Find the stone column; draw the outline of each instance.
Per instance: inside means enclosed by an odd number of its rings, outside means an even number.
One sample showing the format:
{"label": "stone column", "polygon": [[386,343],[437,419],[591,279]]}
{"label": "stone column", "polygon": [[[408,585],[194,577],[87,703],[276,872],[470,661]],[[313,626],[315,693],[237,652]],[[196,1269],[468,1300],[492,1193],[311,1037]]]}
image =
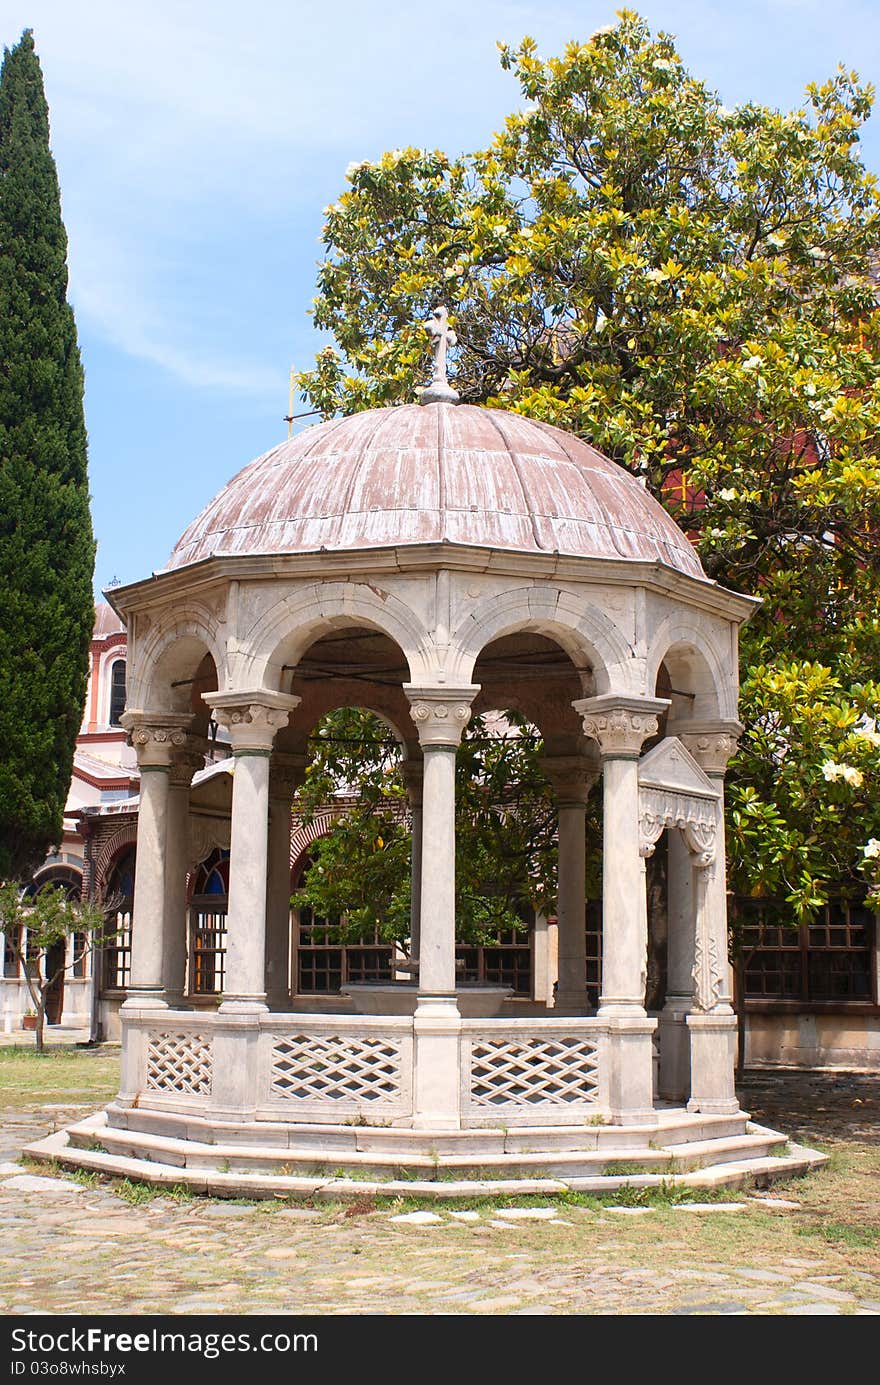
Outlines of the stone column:
{"label": "stone column", "polygon": [[657,1021],[647,1018],[644,1006],[647,960],[647,908],[644,860],[640,852],[638,759],[643,742],[658,733],[658,715],[670,705],[664,700],[610,694],[576,701],[573,706],[582,715],[585,734],[598,743],[603,761],[603,966],[599,1016],[608,1024],[609,1090],[610,1114],[614,1121],[627,1124],[650,1123],[655,1119],[653,1104],[653,1059],[652,1036]]}
{"label": "stone column", "polygon": [[408,796],[412,826],[411,871],[410,947],[409,955],[411,964],[418,964],[420,952],[421,901],[424,763],[421,759],[409,759],[402,762],[401,770]]}
{"label": "stone column", "polygon": [[186,878],[189,865],[189,827],[190,787],[194,774],[203,767],[207,743],[188,736],[185,746],[173,753],[169,777],[167,816],[167,836],[163,960],[163,979],[167,1003],[175,1008],[188,1008],[184,1000],[186,988],[187,926]]}
{"label": "stone column", "polygon": [[455,993],[455,777],[456,751],[470,716],[471,701],[480,688],[422,688],[404,685],[422,748],[424,763],[421,878],[421,896],[418,1003],[414,1019],[414,1125],[418,1128],[451,1129],[460,1127],[460,1077],[459,1044],[461,1023]]}
{"label": "stone column", "polygon": [[584,1014],[587,1008],[586,973],[586,856],[585,823],[587,798],[598,777],[598,770],[583,756],[556,756],[543,758],[542,767],[556,797],[558,814],[557,920],[558,932],[558,981],[554,1008],[561,1013]]}
{"label": "stone column", "polygon": [[167,1009],[163,963],[165,939],[167,832],[170,772],[173,753],[185,743],[190,714],[160,713],[132,710],[124,713],[121,720],[137,753],[140,783],[132,933],[131,977],[123,1010]]}
{"label": "stone column", "polygon": [[660,1065],[659,1092],[665,1099],[685,1101],[690,1090],[690,1060],[687,1018],[693,1007],[694,919],[694,871],[691,853],[680,829],[670,828],[667,833],[668,855],[668,890],[667,994],[660,1020]]}
{"label": "stone column", "polygon": [[290,921],[290,836],[292,800],[305,775],[306,757],[274,751],[270,761],[266,934],[266,979],[267,1001],[270,1010],[283,1012],[290,1009],[290,962],[291,944]]}
{"label": "stone column", "polygon": [[724,775],[742,729],[737,721],[685,722],[674,731],[719,792],[714,840],[695,835],[689,839],[696,863],[696,885],[693,983],[693,1008],[687,1019],[690,1042],[691,1088],[687,1109],[711,1114],[735,1114],[740,1110],[735,1090],[737,1019],[732,1007],[732,972],[728,955],[726,866],[724,808]]}
{"label": "stone column", "polygon": [[226,976],[220,1013],[257,1014],[267,1009],[265,972],[270,754],[276,732],[287,724],[290,713],[300,701],[297,697],[262,690],[252,693],[212,693],[206,696],[217,720],[229,730],[234,760],[229,881]]}

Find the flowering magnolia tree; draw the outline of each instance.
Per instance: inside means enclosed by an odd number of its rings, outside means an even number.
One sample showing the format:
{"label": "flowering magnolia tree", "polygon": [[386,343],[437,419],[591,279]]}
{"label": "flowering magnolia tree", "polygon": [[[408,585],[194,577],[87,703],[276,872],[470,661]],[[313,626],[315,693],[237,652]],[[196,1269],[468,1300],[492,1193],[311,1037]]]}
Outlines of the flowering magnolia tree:
{"label": "flowering magnolia tree", "polygon": [[[322,719],[305,783],[296,796],[295,807],[308,822],[339,795],[340,812],[329,833],[312,844],[312,861],[293,903],[312,908],[323,919],[341,920],[340,935],[358,936],[363,930],[377,928],[384,939],[405,942],[410,931],[411,830],[399,745],[391,739],[387,725],[369,712],[345,708]],[[456,921],[459,941],[491,941],[495,930],[521,927],[524,906],[547,913],[553,909],[556,873],[556,811],[553,796],[539,767],[542,740],[516,713],[508,713],[500,728],[479,716],[466,728],[457,758],[456,813]]]}
{"label": "flowering magnolia tree", "polygon": [[428,375],[423,322],[438,301],[447,302],[457,335],[455,384],[464,400],[526,413],[582,435],[643,480],[693,538],[708,574],[732,588],[761,594],[765,605],[744,630],[741,713],[746,731],[730,773],[729,828],[731,879],[737,891],[787,899],[794,922],[841,888],[879,899],[880,753],[877,743],[880,666],[880,467],[880,321],[876,295],[880,210],[876,180],[859,159],[859,130],[871,113],[872,91],[847,70],[808,88],[803,108],[784,113],[749,103],[732,111],[686,70],[671,39],[624,10],[617,24],[545,62],[531,39],[501,51],[502,66],[516,76],[524,103],[483,149],[464,157],[407,148],[350,167],[341,197],[327,209],[314,321],[335,340],[298,379],[303,394],[324,416],[413,399]]}

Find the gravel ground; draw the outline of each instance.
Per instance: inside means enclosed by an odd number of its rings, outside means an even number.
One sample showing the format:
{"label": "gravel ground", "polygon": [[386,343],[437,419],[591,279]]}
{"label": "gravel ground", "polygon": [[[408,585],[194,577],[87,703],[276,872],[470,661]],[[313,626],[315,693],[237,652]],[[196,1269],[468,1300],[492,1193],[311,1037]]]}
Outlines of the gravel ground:
{"label": "gravel ground", "polygon": [[880,1313],[880,1240],[866,1223],[880,1204],[880,1075],[753,1073],[743,1082],[742,1103],[758,1120],[833,1151],[830,1168],[762,1194],[750,1189],[704,1205],[599,1206],[528,1200],[429,1209],[408,1203],[323,1206],[236,1203],[147,1195],[141,1190],[41,1176],[15,1167],[22,1145],[84,1114],[81,1106],[46,1105],[0,1112],[0,1311],[7,1313],[252,1314],[713,1314],[824,1315]]}

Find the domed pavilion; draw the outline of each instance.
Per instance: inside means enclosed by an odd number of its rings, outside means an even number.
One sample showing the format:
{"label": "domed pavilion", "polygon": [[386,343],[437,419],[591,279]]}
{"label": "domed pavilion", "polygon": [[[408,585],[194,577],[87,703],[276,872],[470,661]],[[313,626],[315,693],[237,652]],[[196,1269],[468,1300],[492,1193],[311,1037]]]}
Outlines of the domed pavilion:
{"label": "domed pavilion", "polygon": [[[99,1137],[107,1151],[214,1172],[211,1189],[241,1186],[235,1170],[293,1169],[311,1177],[326,1155],[336,1168],[492,1171],[527,1168],[544,1176],[597,1172],[604,1148],[638,1148],[647,1168],[697,1141],[738,1141],[765,1155],[778,1140],[749,1133],[734,1090],[735,1034],[727,944],[723,795],[725,768],[737,742],[737,639],[756,602],[708,580],[689,541],[638,480],[575,436],[524,416],[458,403],[439,371],[420,403],[362,412],[313,426],[244,467],[185,530],[164,569],[109,596],[129,629],[128,706],[123,718],[137,752],[141,779],[130,987],[122,1011],[123,1077]],[[418,963],[409,1005],[398,1003],[392,984],[368,1005],[308,1013],[290,995],[289,812],[321,716],[343,706],[371,709],[389,725],[402,748],[413,826],[413,954]],[[455,751],[472,714],[515,708],[539,729],[558,810],[559,979],[555,1005],[519,1017],[499,999],[493,1014],[469,1005],[455,971]],[[210,721],[225,727],[233,754],[226,969],[223,997],[215,1011],[181,1007],[189,784],[204,760]],[[602,977],[598,1011],[589,1013],[585,975],[585,810],[591,790],[603,794]],[[647,940],[646,859],[668,832],[668,984],[660,1018],[645,1011]]]}

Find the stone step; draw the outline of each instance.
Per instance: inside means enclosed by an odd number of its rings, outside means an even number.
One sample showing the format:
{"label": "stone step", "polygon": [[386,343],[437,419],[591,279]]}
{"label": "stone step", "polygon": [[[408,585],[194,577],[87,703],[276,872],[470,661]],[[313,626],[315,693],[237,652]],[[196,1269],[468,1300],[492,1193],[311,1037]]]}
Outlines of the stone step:
{"label": "stone step", "polygon": [[69,1127],[70,1146],[87,1150],[99,1147],[116,1156],[146,1160],[178,1168],[324,1177],[331,1173],[390,1178],[406,1175],[514,1178],[523,1175],[567,1178],[666,1171],[765,1155],[785,1141],[783,1136],[767,1131],[667,1147],[546,1150],[533,1137],[530,1148],[507,1151],[500,1149],[426,1153],[402,1146],[384,1151],[344,1149],[317,1150],[313,1147],[279,1149],[271,1146],[210,1144],[112,1127],[96,1117]]}
{"label": "stone step", "polygon": [[748,1117],[744,1112],[733,1116],[694,1115],[681,1110],[660,1112],[658,1122],[649,1126],[588,1125],[517,1128],[492,1127],[428,1133],[405,1127],[270,1122],[266,1121],[234,1123],[177,1114],[111,1106],[108,1110],[108,1123],[115,1128],[222,1146],[255,1144],[282,1149],[318,1149],[322,1152],[358,1150],[398,1155],[404,1148],[429,1155],[461,1152],[476,1155],[525,1152],[538,1148],[546,1151],[622,1149],[641,1149],[656,1145],[668,1146],[748,1133]]}
{"label": "stone step", "polygon": [[668,1147],[666,1153],[673,1167],[695,1169],[702,1167],[708,1163],[737,1162],[744,1158],[763,1157],[783,1152],[787,1144],[787,1137],[778,1132],[753,1126],[751,1133],[714,1140],[695,1141]]}
{"label": "stone step", "polygon": [[574,1176],[564,1179],[548,1177],[434,1180],[325,1177],[194,1169],[112,1153],[102,1149],[74,1148],[64,1130],[28,1146],[23,1153],[35,1161],[74,1170],[81,1169],[113,1177],[131,1179],[162,1187],[184,1187],[195,1194],[256,1199],[285,1197],[336,1200],[369,1196],[446,1199],[536,1194],[547,1196],[568,1191],[601,1195],[626,1186],[636,1188],[661,1187],[703,1189],[725,1187],[763,1186],[806,1173],[826,1162],[828,1156],[790,1143],[786,1155],[744,1158],[678,1173],[639,1173]]}

